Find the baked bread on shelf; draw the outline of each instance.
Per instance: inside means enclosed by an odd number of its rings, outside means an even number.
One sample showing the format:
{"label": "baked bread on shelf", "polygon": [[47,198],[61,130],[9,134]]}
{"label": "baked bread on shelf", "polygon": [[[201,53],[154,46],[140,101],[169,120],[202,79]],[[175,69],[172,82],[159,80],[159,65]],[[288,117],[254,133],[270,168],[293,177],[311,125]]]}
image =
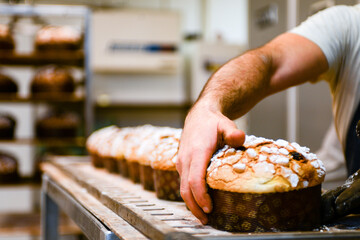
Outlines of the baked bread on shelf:
{"label": "baked bread on shelf", "polygon": [[12,35],[11,30],[8,25],[4,24],[0,24],[0,49],[3,50],[7,50],[12,51],[15,49],[15,45],[14,40]]}
{"label": "baked bread on shelf", "polygon": [[151,125],[146,124],[148,125],[137,126],[139,127],[134,127],[132,131],[126,135],[124,156],[128,166],[129,176],[132,181],[136,183],[140,183],[140,176],[139,153],[138,149],[139,150],[142,143],[144,141],[153,135],[157,130],[157,128]]}
{"label": "baked bread on shelf", "polygon": [[55,65],[49,65],[39,69],[35,74],[32,80],[31,85],[31,92],[33,97],[60,97],[65,95],[63,94],[72,94],[75,89],[75,82],[71,72],[68,68]]}
{"label": "baked bread on shelf", "polygon": [[0,114],[0,139],[13,139],[15,134],[16,121],[14,117],[8,114]]}
{"label": "baked bread on shelf", "polygon": [[151,166],[154,170],[154,179],[156,195],[160,199],[176,201],[182,201],[180,193],[180,178],[176,168],[177,155],[179,143],[182,131],[181,129],[173,129],[173,133],[165,136],[162,136],[155,150],[153,151],[152,156]]}
{"label": "baked bread on shelf", "polygon": [[[310,230],[320,225],[321,184],[325,176],[325,169],[321,161],[308,148],[280,139],[276,141],[260,137],[246,136],[246,140],[242,147],[236,148],[225,146],[217,151],[211,159],[206,176],[208,190],[213,202],[213,209],[209,216],[209,224],[217,229],[235,232],[251,232]],[[167,200],[182,201],[180,193],[180,179],[176,169],[177,153],[182,129],[163,127],[156,127],[149,125],[135,127],[121,128],[112,126],[98,130],[89,137],[87,143],[87,149],[94,159],[100,159],[104,162],[108,159],[121,165],[121,173],[125,176],[124,172],[129,167],[130,177],[134,182],[138,182],[139,177],[145,190],[155,189],[157,198]],[[116,166],[113,162],[112,166]]]}
{"label": "baked bread on shelf", "polygon": [[300,146],[296,143],[290,143],[284,140],[273,140],[252,136],[246,136],[246,140],[243,146],[237,149],[226,146],[215,153],[207,170],[206,181],[209,187],[209,193],[213,201],[213,210],[209,215],[209,224],[218,229],[229,231],[242,232],[292,230],[310,230],[320,224],[321,185],[325,176],[325,169],[322,163],[308,148]]}
{"label": "baked bread on shelf", "polygon": [[119,135],[121,129],[114,126],[113,127],[113,128],[103,133],[107,136],[99,139],[97,153],[98,157],[102,163],[103,167],[110,172],[118,172],[118,166],[116,160],[111,153],[114,143],[116,143],[115,140]]}
{"label": "baked bread on shelf", "polygon": [[136,157],[139,163],[140,169],[140,181],[144,189],[152,191],[155,190],[154,177],[154,171],[151,165],[152,160],[153,162],[154,156],[154,152],[157,149],[163,138],[168,137],[174,134],[175,129],[168,127],[156,127],[156,129],[152,134],[148,136],[141,142],[139,147],[136,152]]}
{"label": "baked bread on shelf", "polygon": [[3,94],[7,94],[5,95],[12,94],[16,94],[18,91],[18,86],[14,79],[11,77],[7,75],[0,73],[0,95]]}
{"label": "baked bread on shelf", "polygon": [[0,152],[0,184],[13,183],[19,180],[18,166],[18,162],[16,158],[13,156],[9,154],[4,152]]}
{"label": "baked bread on shelf", "polygon": [[[115,126],[109,126],[98,130],[92,133],[87,140],[86,146],[92,160],[92,164],[96,167],[104,167],[110,172],[118,172],[125,177],[129,177],[135,183],[141,182],[145,190],[155,190],[154,175],[159,181],[156,188],[160,197],[164,199],[181,200],[179,189],[179,176],[176,171],[175,163],[178,144],[181,133],[181,129],[177,129],[168,127],[157,127],[150,125],[142,125],[142,126],[119,128]],[[163,181],[163,179],[167,179],[171,176],[170,181]],[[158,173],[153,173],[155,168]],[[165,176],[162,180],[161,175]]]}
{"label": "baked bread on shelf", "polygon": [[67,50],[76,50],[80,48],[82,44],[82,37],[81,33],[74,28],[70,26],[53,26],[45,26],[39,30],[36,34],[35,39],[35,49],[38,51],[46,51]]}
{"label": "baked bread on shelf", "polygon": [[41,118],[36,121],[36,138],[51,138],[55,139],[60,138],[73,138],[77,136],[77,131],[80,124],[79,118],[76,114],[69,112],[49,112],[48,114]]}
{"label": "baked bread on shelf", "polygon": [[86,142],[86,147],[91,157],[92,165],[95,167],[100,168],[104,167],[104,164],[103,157],[100,152],[103,145],[109,142],[106,140],[114,133],[118,131],[119,128],[113,125],[112,125],[97,130],[92,133],[88,138]]}

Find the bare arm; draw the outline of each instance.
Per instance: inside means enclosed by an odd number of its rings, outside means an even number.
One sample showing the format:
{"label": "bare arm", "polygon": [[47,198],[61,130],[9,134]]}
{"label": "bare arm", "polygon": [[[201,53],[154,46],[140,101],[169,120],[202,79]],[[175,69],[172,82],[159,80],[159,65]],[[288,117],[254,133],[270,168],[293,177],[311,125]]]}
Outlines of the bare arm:
{"label": "bare arm", "polygon": [[189,208],[203,223],[207,222],[206,213],[210,212],[212,207],[210,198],[207,193],[205,180],[206,170],[210,159],[216,148],[224,144],[236,147],[242,145],[245,139],[245,134],[236,128],[235,124],[229,119],[234,119],[243,115],[262,99],[271,94],[316,78],[328,69],[328,63],[322,51],[316,44],[301,36],[289,33],[285,33],[264,46],[246,53],[230,61],[220,68],[208,81],[198,99],[186,118],[179,149],[179,156],[177,164],[177,169],[181,177],[181,195]]}

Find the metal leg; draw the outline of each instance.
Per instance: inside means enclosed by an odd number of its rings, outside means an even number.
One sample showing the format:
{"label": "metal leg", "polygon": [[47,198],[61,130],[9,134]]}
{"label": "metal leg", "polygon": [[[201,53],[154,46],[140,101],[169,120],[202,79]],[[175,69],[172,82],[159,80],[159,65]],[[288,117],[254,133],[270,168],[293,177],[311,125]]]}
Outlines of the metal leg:
{"label": "metal leg", "polygon": [[42,213],[41,217],[42,239],[45,240],[57,240],[58,238],[58,231],[59,213],[59,209],[56,203],[43,191],[42,192]]}

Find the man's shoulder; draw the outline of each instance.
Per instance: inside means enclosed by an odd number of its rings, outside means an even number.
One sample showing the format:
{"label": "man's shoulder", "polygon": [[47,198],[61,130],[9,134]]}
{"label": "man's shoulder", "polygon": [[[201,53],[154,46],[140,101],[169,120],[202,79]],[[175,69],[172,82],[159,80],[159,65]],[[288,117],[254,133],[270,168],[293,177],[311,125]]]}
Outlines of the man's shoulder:
{"label": "man's shoulder", "polygon": [[314,25],[326,26],[330,26],[329,30],[333,31],[338,25],[338,30],[342,30],[349,29],[355,26],[358,27],[360,20],[360,4],[351,6],[343,5],[336,5],[325,9],[315,14],[308,18],[305,22],[311,25],[316,24]]}
{"label": "man's shoulder", "polygon": [[322,11],[320,11],[324,13],[325,14],[333,14],[344,15],[353,14],[360,15],[360,4],[356,4],[358,5],[336,5],[328,8]]}

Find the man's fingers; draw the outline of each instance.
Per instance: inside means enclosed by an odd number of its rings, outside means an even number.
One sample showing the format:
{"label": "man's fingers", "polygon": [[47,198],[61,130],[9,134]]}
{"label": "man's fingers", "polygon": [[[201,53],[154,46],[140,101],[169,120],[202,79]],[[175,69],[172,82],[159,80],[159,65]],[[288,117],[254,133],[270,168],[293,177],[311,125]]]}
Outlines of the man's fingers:
{"label": "man's fingers", "polygon": [[183,142],[183,143],[180,144],[179,154],[178,156],[178,160],[176,166],[180,176],[181,181],[180,192],[182,197],[190,211],[204,224],[206,224],[208,220],[206,215],[198,205],[194,197],[189,185],[189,176],[192,162],[190,161],[192,160],[194,155],[194,151],[191,151],[191,154],[186,153],[188,152],[180,151],[183,146],[185,145],[180,145],[182,144],[187,144]]}
{"label": "man's fingers", "polygon": [[238,147],[242,146],[245,140],[245,133],[237,128],[234,122],[227,119],[226,119],[222,121],[221,120],[218,126],[218,131],[221,135],[222,133],[223,144],[226,144],[232,147]]}
{"label": "man's fingers", "polygon": [[335,203],[337,212],[340,213],[346,214],[351,213],[351,210],[360,207],[360,181],[358,180],[357,180],[347,189],[342,192],[336,199]]}
{"label": "man's fingers", "polygon": [[322,202],[321,206],[322,210],[322,221],[325,223],[330,221],[337,217],[337,213],[335,207],[335,199],[341,194],[344,189],[342,186],[339,187],[333,190],[325,192],[321,197],[322,198]]}
{"label": "man's fingers", "polygon": [[207,192],[206,183],[206,170],[208,165],[209,159],[209,154],[211,157],[211,153],[215,150],[212,149],[204,151],[198,152],[193,153],[193,160],[190,167],[189,175],[188,179],[191,191],[193,196],[200,208],[206,213],[210,213],[212,209],[211,199]]}
{"label": "man's fingers", "polygon": [[181,195],[187,206],[194,215],[196,217],[203,223],[201,224],[206,224],[208,221],[208,219],[206,215],[202,210],[197,204],[192,194],[192,192],[190,189],[187,178],[189,176],[184,176],[184,173],[181,178],[181,184],[180,191]]}

